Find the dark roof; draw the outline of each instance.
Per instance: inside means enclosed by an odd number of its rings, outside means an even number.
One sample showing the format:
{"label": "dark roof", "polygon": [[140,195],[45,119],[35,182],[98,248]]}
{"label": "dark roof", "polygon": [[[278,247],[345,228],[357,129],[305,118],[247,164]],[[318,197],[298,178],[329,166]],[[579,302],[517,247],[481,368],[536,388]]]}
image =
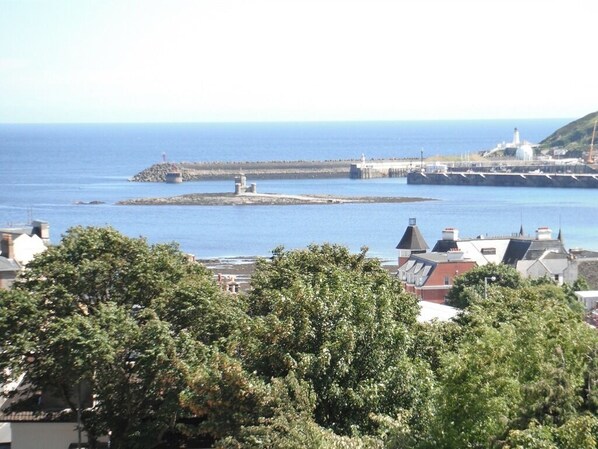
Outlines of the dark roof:
{"label": "dark roof", "polygon": [[527,252],[526,253],[523,260],[532,260],[540,258],[546,251],[550,251],[565,255],[568,254],[563,246],[561,241],[554,239],[550,240],[532,240]]}
{"label": "dark roof", "polygon": [[18,272],[21,268],[21,267],[15,260],[6,258],[7,257],[0,256],[0,271],[14,272]]}
{"label": "dark roof", "polygon": [[432,252],[443,252],[445,253],[452,250],[457,250],[458,248],[457,241],[453,240],[446,240],[442,239],[437,241],[433,249],[432,248]]}
{"label": "dark roof", "polygon": [[581,249],[573,249],[569,251],[571,255],[577,258],[598,258],[598,252],[596,251]]}
{"label": "dark roof", "polygon": [[509,265],[515,266],[519,260],[523,260],[531,244],[531,240],[519,239],[511,239],[504,254],[503,258],[502,263]]}
{"label": "dark roof", "polygon": [[33,228],[34,227],[26,225],[28,226],[13,227],[5,228],[0,228],[0,233],[5,234],[10,234],[14,236],[18,236],[24,234],[28,235],[32,235],[33,233]]}
{"label": "dark roof", "polygon": [[[74,411],[70,409],[66,401],[55,391],[49,390],[41,392],[33,387],[30,383],[21,382],[17,389],[10,393],[8,398],[0,407],[0,422],[74,422],[76,418]],[[82,407],[87,408],[92,406],[92,398],[90,386],[84,383],[81,388]],[[75,404],[79,401],[73,388],[70,400]]]}
{"label": "dark roof", "polygon": [[567,253],[561,241],[557,239],[542,240],[532,239],[511,239],[508,246],[502,261],[503,263],[515,266],[519,260],[532,260],[539,259],[547,250],[554,254],[549,255],[552,258],[566,258]]}
{"label": "dark roof", "polygon": [[424,251],[429,248],[417,226],[418,225],[409,225],[406,229],[401,239],[396,248],[398,249],[411,250],[419,250]]}

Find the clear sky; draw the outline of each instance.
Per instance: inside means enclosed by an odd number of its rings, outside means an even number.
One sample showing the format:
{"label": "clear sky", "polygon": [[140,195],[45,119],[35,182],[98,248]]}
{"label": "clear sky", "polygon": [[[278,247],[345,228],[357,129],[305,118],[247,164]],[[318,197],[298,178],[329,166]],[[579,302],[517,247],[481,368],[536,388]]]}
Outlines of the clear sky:
{"label": "clear sky", "polygon": [[598,0],[589,0],[81,0],[0,0],[0,122],[162,122],[461,119],[576,117],[598,110]]}

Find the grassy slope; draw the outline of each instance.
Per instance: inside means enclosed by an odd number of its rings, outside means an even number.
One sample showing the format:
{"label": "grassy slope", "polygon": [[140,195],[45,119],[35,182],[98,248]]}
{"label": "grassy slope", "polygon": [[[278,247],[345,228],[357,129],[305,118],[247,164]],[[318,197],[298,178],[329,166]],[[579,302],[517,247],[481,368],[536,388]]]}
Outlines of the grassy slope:
{"label": "grassy slope", "polygon": [[[562,127],[541,142],[541,146],[547,148],[552,148],[556,147],[572,149],[585,149],[589,147],[591,141],[594,123],[598,118],[598,111],[589,114]],[[595,138],[594,146],[598,145],[598,137]]]}

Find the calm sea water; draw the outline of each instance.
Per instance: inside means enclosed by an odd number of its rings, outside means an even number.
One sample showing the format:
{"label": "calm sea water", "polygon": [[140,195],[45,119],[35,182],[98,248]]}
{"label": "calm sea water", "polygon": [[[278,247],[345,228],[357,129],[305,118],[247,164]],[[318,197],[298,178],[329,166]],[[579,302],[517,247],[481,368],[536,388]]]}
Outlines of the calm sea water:
{"label": "calm sea water", "polygon": [[[561,224],[567,246],[598,249],[595,224],[598,219],[597,191],[588,190],[439,186],[408,186],[404,179],[348,180],[258,180],[258,191],[282,193],[319,193],[380,196],[398,195],[435,198],[432,202],[393,204],[257,207],[116,206],[120,199],[147,196],[167,196],[193,192],[220,192],[233,190],[232,181],[195,182],[176,185],[131,183],[127,179],[144,168],[161,160],[163,152],[172,161],[358,159],[363,152],[368,158],[413,157],[451,154],[462,155],[494,147],[496,143],[511,140],[514,126],[518,127],[524,140],[538,142],[570,119],[543,120],[329,123],[189,124],[57,125],[0,125],[0,225],[26,222],[30,217],[50,221],[53,242],[58,242],[61,234],[74,225],[110,225],[130,236],[146,236],[150,242],[178,241],[183,250],[200,258],[234,256],[268,255],[277,244],[293,248],[326,241],[345,244],[355,251],[364,245],[369,247],[371,255],[390,259],[396,256],[395,248],[411,216],[415,217],[430,246],[439,237],[443,226],[459,227],[462,236],[508,234],[518,231],[521,223],[529,233],[539,226],[550,226],[556,232]],[[78,201],[104,201],[102,205],[76,205]]]}

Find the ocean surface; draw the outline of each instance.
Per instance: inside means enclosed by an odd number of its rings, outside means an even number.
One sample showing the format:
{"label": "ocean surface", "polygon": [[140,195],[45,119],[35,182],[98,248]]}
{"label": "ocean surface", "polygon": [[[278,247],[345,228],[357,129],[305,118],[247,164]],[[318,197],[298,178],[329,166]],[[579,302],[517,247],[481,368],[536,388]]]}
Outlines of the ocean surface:
{"label": "ocean surface", "polygon": [[[397,246],[410,217],[415,217],[430,247],[439,238],[444,227],[457,227],[464,238],[482,235],[511,235],[522,227],[530,234],[539,226],[549,226],[556,234],[561,226],[567,248],[579,247],[598,250],[598,192],[592,190],[446,186],[409,186],[404,179],[260,180],[257,185],[259,192],[280,193],[427,197],[435,200],[418,203],[279,206],[117,206],[115,202],[128,198],[175,195],[194,192],[227,192],[233,190],[233,181],[190,182],[181,184],[149,184],[128,182],[129,177],[165,157],[170,161],[325,160],[371,158],[409,157],[455,155],[465,158],[470,154],[512,140],[513,128],[518,126],[522,139],[537,143],[571,119],[544,120],[434,121],[309,123],[180,124],[125,124],[23,125],[0,124],[0,226],[22,224],[33,218],[50,222],[52,242],[57,243],[68,228],[76,225],[111,226],[132,237],[145,236],[150,243],[177,241],[184,251],[201,258],[244,256],[268,256],[277,245],[295,249],[313,243],[332,242],[346,245],[354,252],[367,245],[371,256],[394,260]],[[90,201],[102,201],[97,205],[76,204]]]}

